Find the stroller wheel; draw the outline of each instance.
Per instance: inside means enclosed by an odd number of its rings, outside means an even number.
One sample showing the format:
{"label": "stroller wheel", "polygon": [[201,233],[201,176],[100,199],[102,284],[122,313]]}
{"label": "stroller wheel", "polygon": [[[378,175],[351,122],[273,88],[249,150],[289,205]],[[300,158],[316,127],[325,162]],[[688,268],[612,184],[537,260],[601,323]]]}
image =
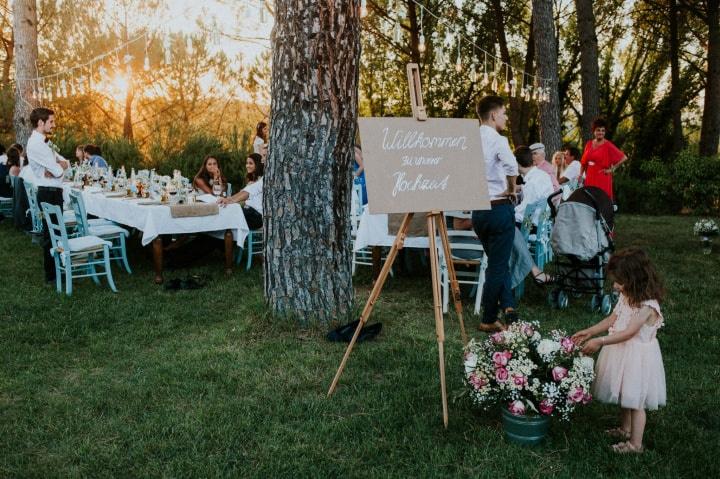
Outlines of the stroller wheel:
{"label": "stroller wheel", "polygon": [[569,299],[568,294],[564,291],[560,290],[558,294],[558,308],[561,309],[565,309],[568,307],[569,303]]}
{"label": "stroller wheel", "polygon": [[593,294],[591,298],[590,307],[591,311],[594,312],[599,310],[601,305],[601,295],[595,294]]}
{"label": "stroller wheel", "polygon": [[548,304],[553,308],[557,308],[559,307],[558,302],[558,296],[559,290],[557,289],[552,289],[548,294]]}
{"label": "stroller wheel", "polygon": [[609,315],[611,313],[612,309],[612,299],[610,295],[604,295],[602,298],[601,313],[605,316]]}

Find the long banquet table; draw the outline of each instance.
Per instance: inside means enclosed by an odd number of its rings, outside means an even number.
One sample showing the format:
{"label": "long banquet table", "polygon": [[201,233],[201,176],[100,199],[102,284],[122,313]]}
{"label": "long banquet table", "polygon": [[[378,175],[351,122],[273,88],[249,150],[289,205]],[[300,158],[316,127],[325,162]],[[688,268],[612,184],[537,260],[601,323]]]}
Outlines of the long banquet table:
{"label": "long banquet table", "polygon": [[[240,205],[234,204],[221,207],[217,215],[194,217],[172,218],[169,205],[147,205],[148,199],[142,199],[118,197],[113,193],[102,192],[95,188],[86,188],[82,193],[86,210],[88,214],[134,228],[142,232],[141,244],[145,246],[152,243],[155,274],[155,282],[159,284],[163,282],[162,270],[164,249],[162,239],[162,235],[181,235],[203,233],[225,240],[225,265],[227,274],[232,270],[234,243],[242,247],[249,230]],[[73,184],[68,183],[63,186],[66,202]]]}

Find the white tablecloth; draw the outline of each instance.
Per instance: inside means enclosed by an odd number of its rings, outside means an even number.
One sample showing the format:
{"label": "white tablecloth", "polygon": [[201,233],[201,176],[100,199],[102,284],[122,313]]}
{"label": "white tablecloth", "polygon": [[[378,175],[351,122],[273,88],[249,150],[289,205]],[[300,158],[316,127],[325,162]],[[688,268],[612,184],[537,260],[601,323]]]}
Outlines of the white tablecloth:
{"label": "white tablecloth", "polygon": [[[373,215],[368,213],[366,206],[360,219],[355,241],[354,250],[358,251],[368,246],[392,246],[395,239],[395,235],[389,234],[388,219],[388,214],[377,214]],[[429,248],[429,240],[427,236],[421,237],[407,237],[404,242],[404,247],[415,248]]]}
{"label": "white tablecloth", "polygon": [[[231,230],[235,241],[238,245],[242,246],[249,231],[242,209],[239,204],[232,204],[225,207],[221,207],[218,215],[196,217],[172,218],[169,206],[163,205],[141,205],[137,203],[150,200],[134,199],[108,198],[101,192],[83,191],[83,197],[87,213],[95,216],[113,221],[120,224],[135,228],[143,232],[142,245],[147,245],[160,235],[178,234],[206,233],[222,239],[226,230]],[[70,185],[64,185],[64,197],[69,198]]]}

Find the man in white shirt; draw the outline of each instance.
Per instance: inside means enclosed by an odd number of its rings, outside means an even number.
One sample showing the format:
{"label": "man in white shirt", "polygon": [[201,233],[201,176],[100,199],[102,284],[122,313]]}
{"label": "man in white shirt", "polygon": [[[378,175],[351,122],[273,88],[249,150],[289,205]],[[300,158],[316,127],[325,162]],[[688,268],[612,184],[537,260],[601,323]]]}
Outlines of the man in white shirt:
{"label": "man in white shirt", "polygon": [[566,145],[563,149],[565,168],[558,183],[563,184],[572,181],[579,180],[581,168],[580,153],[578,149],[571,145]]}
{"label": "man in white shirt", "polygon": [[476,111],[481,123],[480,130],[491,209],[474,211],[472,215],[473,228],[481,242],[488,259],[488,264],[482,298],[483,314],[479,330],[489,333],[505,329],[505,325],[497,319],[499,308],[505,312],[504,320],[511,322],[518,319],[515,310],[515,301],[510,282],[509,262],[515,230],[513,201],[515,197],[515,182],[518,172],[518,166],[507,139],[498,133],[506,128],[507,117],[503,99],[497,96],[486,96],[480,100]]}
{"label": "man in white shirt", "polygon": [[[46,108],[35,108],[30,115],[30,122],[34,129],[28,141],[26,150],[30,168],[34,177],[34,182],[38,190],[37,197],[38,204],[46,203],[63,207],[62,180],[64,172],[69,166],[69,162],[55,152],[48,143],[46,136],[51,133],[55,126],[54,112]],[[43,217],[44,226],[43,237],[43,245],[45,281],[55,281],[55,272],[54,261],[50,253],[51,245],[48,226]]]}
{"label": "man in white shirt", "polygon": [[[535,203],[540,200],[546,200],[554,192],[552,182],[546,173],[535,166],[529,148],[525,146],[520,146],[515,151],[515,156],[518,163],[519,171],[523,178],[522,195],[522,200],[519,204],[515,206],[515,223],[522,223],[527,206]],[[533,223],[537,225],[537,219],[533,218]]]}
{"label": "man in white shirt", "polygon": [[237,193],[228,198],[219,198],[217,203],[224,205],[241,202],[246,202],[242,208],[246,221],[250,230],[256,230],[262,228],[263,224],[263,199],[262,195],[263,187],[263,179],[261,176],[257,181],[247,186]]}

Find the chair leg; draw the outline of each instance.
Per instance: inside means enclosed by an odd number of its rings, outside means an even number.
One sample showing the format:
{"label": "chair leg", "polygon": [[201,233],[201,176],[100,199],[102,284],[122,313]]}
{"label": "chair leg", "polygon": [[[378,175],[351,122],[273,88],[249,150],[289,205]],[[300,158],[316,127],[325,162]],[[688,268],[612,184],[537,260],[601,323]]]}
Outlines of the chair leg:
{"label": "chair leg", "polygon": [[60,259],[56,253],[54,256],[55,269],[56,275],[56,291],[59,293],[63,292],[62,291],[62,273],[59,265]]}
{"label": "chair leg", "polygon": [[236,254],[236,262],[235,260],[236,265],[240,265],[241,264],[244,251],[244,248],[240,247],[238,247],[237,250],[238,250]]}
{"label": "chair leg", "polygon": [[117,292],[117,291],[112,275],[110,264],[110,255],[109,248],[106,244],[104,247],[104,258],[105,272],[110,287],[113,292]]}
{"label": "chair leg", "polygon": [[66,279],[66,294],[71,297],[72,291],[72,269],[71,260],[68,256],[66,263],[65,276],[66,276],[65,281]]}
{"label": "chair leg", "polygon": [[122,262],[128,274],[132,274],[132,271],[129,265],[129,263],[127,257],[126,245],[125,236],[123,233],[120,237],[120,242],[122,257]]}
{"label": "chair leg", "polygon": [[100,285],[100,281],[94,264],[93,264],[89,262],[94,261],[93,255],[89,254],[87,257],[88,263],[88,267],[89,271],[92,275],[92,279],[95,284]]}
{"label": "chair leg", "polygon": [[477,282],[474,286],[475,290],[475,297],[474,314],[478,315],[480,311],[482,295],[482,288],[483,284],[481,284],[481,276],[484,284],[484,273],[482,269],[482,264],[478,266],[478,277]]}

